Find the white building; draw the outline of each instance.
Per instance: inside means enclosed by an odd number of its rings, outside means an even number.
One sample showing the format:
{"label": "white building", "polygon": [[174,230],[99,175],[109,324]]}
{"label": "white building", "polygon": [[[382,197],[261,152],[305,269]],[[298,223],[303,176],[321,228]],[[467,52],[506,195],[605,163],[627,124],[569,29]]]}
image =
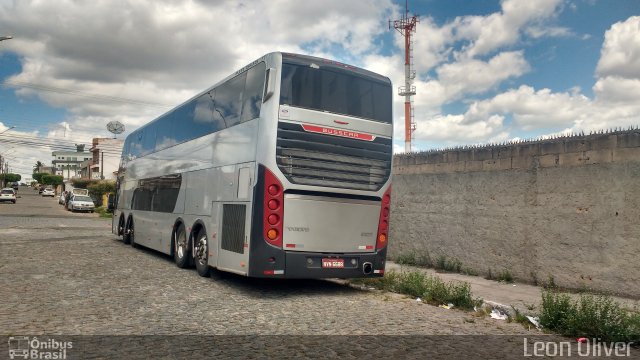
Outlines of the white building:
{"label": "white building", "polygon": [[56,151],[52,152],[52,166],[55,170],[55,175],[62,175],[65,180],[68,180],[72,178],[80,178],[81,163],[92,158],[92,154],[84,150],[85,145],[80,145],[76,144],[77,151]]}
{"label": "white building", "polygon": [[120,161],[124,141],[120,139],[108,138],[93,138],[93,145],[91,149],[92,157],[87,166],[83,172],[83,177],[93,179],[108,179],[115,180]]}

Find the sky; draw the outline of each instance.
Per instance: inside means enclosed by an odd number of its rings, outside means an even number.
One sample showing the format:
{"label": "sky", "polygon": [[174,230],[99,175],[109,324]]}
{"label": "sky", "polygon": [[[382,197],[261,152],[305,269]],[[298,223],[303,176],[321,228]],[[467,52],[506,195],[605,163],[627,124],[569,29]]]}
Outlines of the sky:
{"label": "sky", "polygon": [[[13,36],[12,40],[0,41],[0,154],[7,159],[12,172],[30,175],[37,160],[50,166],[52,150],[75,149],[74,144],[90,144],[92,137],[112,137],[105,125],[112,120],[124,123],[127,134],[268,52],[283,51],[319,56],[366,68],[391,78],[394,88],[404,85],[404,38],[389,26],[389,20],[399,19],[405,10],[405,0],[326,0],[313,2],[296,0],[218,0],[214,1],[134,0],[54,1],[0,0],[0,36]],[[409,0],[409,13],[420,16],[413,38],[416,94],[413,98],[416,127],[413,151],[468,145],[496,143],[640,125],[640,0]],[[404,97],[394,96],[394,152],[404,152]]]}

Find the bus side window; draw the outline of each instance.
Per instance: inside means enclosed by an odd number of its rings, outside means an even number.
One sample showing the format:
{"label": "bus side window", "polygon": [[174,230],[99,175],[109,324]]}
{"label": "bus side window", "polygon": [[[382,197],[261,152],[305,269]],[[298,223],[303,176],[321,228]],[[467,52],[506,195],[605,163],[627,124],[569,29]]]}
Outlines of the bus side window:
{"label": "bus side window", "polygon": [[220,86],[216,88],[214,101],[215,105],[214,112],[221,117],[226,127],[230,127],[239,123],[241,119],[242,104],[243,92],[247,73],[246,72],[229,80]]}
{"label": "bus side window", "polygon": [[248,121],[259,117],[262,100],[262,95],[264,86],[265,72],[265,64],[261,63],[248,70],[245,86],[242,113],[242,122]]}

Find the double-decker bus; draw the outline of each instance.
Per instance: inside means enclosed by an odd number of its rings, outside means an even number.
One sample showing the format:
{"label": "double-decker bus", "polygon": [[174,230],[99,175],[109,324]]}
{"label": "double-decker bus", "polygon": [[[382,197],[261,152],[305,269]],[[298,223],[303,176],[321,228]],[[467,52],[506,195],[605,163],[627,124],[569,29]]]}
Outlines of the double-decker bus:
{"label": "double-decker bus", "polygon": [[242,68],[215,85],[131,133],[125,140],[118,178],[112,229],[126,243],[147,247],[173,256],[178,267],[195,266],[200,275],[207,276],[212,268],[253,277],[296,278],[342,278],[383,276],[388,238],[391,187],[392,137],[392,88],[389,78],[363,69],[316,57],[284,53],[270,53]]}

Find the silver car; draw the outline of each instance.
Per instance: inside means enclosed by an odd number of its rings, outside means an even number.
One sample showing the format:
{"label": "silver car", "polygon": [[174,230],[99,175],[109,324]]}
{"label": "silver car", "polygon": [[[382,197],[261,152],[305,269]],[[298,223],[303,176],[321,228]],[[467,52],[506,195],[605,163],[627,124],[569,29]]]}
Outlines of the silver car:
{"label": "silver car", "polygon": [[95,209],[95,205],[92,200],[89,196],[81,195],[75,195],[70,198],[67,208],[71,211],[89,211],[93,213]]}

